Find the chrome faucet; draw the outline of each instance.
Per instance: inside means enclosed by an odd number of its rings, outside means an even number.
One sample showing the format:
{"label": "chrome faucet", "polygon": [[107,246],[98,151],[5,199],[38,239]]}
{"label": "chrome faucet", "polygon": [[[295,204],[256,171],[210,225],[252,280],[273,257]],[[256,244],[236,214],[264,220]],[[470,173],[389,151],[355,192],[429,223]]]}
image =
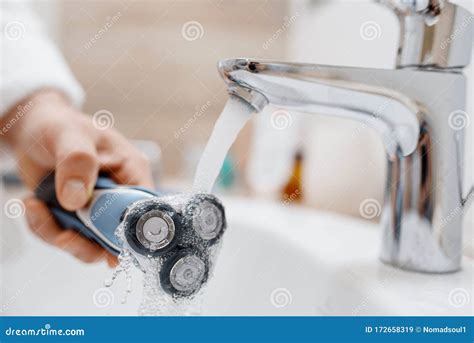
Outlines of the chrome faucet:
{"label": "chrome faucet", "polygon": [[267,105],[306,113],[339,116],[361,121],[379,132],[386,149],[388,168],[381,222],[383,229],[381,260],[400,268],[422,272],[444,273],[456,271],[461,267],[463,214],[473,196],[472,187],[464,197],[462,188],[465,124],[470,119],[465,111],[466,93],[466,81],[461,70],[470,63],[473,16],[467,10],[448,2],[432,0],[420,1],[379,0],[395,11],[400,20],[401,34],[396,69],[354,68],[308,64],[270,62],[244,58],[221,60],[219,70],[228,87],[229,93],[246,101],[259,112]]}

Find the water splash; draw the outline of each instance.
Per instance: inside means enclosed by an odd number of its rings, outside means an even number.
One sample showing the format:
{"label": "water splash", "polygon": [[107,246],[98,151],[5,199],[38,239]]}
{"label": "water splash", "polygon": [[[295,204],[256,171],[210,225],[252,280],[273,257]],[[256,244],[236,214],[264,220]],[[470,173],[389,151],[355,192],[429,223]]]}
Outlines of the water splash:
{"label": "water splash", "polygon": [[143,291],[142,298],[139,309],[139,315],[146,316],[153,316],[162,315],[173,316],[194,315],[198,315],[202,313],[203,289],[193,296],[188,298],[175,298],[164,292],[160,285],[160,278],[159,274],[161,267],[161,261],[158,259],[150,259],[145,271],[143,282]]}
{"label": "water splash", "polygon": [[[121,302],[123,305],[127,302],[129,294],[132,293],[133,287],[133,278],[131,272],[131,266],[137,264],[135,260],[129,249],[123,248],[118,257],[119,264],[114,270],[110,278],[104,281],[104,286],[108,288],[112,287],[116,280],[121,274],[125,274],[125,281],[126,285],[125,292],[122,297]],[[123,225],[119,225],[115,233],[117,237],[123,237]]]}

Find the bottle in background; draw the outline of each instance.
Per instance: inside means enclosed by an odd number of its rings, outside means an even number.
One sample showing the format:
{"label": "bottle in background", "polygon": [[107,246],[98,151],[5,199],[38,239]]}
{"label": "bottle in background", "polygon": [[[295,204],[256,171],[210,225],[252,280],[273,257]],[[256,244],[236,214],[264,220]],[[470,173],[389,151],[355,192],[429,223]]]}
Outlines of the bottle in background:
{"label": "bottle in background", "polygon": [[302,176],[303,160],[303,156],[300,151],[296,153],[292,170],[292,173],[287,183],[283,188],[281,194],[282,192],[282,199],[285,204],[294,203],[300,203],[303,198],[302,184],[301,180]]}

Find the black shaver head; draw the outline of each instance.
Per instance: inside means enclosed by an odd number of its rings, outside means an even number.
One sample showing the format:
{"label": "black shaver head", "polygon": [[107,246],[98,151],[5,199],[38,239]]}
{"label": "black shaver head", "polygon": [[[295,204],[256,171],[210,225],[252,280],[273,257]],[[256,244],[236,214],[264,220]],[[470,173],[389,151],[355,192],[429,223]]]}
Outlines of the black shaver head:
{"label": "black shaver head", "polygon": [[142,255],[155,257],[160,256],[170,251],[177,246],[178,236],[182,229],[182,220],[180,214],[175,211],[170,205],[151,199],[146,200],[134,205],[126,211],[123,222],[124,228],[124,235],[130,247],[136,252]]}
{"label": "black shaver head", "polygon": [[179,242],[184,246],[201,245],[211,246],[220,240],[226,228],[226,221],[224,207],[216,197],[210,194],[196,194],[190,198],[184,206],[182,211],[183,227],[183,233]]}
{"label": "black shaver head", "polygon": [[200,290],[202,286],[207,280],[209,272],[209,260],[207,255],[201,251],[191,248],[186,248],[182,249],[176,249],[162,257],[162,265],[160,273],[160,281],[162,289],[167,293],[175,297],[188,297]]}

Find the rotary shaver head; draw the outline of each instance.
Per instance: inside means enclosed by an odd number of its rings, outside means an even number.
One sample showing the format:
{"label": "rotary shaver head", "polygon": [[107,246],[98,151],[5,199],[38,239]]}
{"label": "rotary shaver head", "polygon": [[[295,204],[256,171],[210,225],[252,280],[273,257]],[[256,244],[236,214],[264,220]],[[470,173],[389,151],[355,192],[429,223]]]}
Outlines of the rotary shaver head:
{"label": "rotary shaver head", "polygon": [[221,239],[226,227],[225,209],[215,196],[208,194],[197,194],[189,197],[154,198],[133,203],[126,211],[123,218],[124,234],[126,240],[131,249],[137,253],[146,256],[159,257],[161,261],[160,276],[160,283],[163,290],[174,297],[187,297],[196,293],[207,280],[211,264],[209,258],[211,247]]}
{"label": "rotary shaver head", "polygon": [[210,194],[199,194],[192,196],[185,205],[182,212],[182,217],[184,221],[183,226],[183,234],[179,242],[184,246],[189,246],[195,244],[199,244],[212,245],[219,241],[223,234],[226,228],[226,221],[224,207],[216,197]]}
{"label": "rotary shaver head", "polygon": [[208,257],[197,249],[187,248],[183,249],[177,249],[162,257],[162,267],[160,273],[160,281],[162,289],[169,294],[175,297],[188,297],[196,293],[207,280],[209,271],[209,266]]}
{"label": "rotary shaver head", "polygon": [[177,236],[181,230],[182,220],[177,212],[169,205],[151,200],[146,200],[138,206],[134,205],[127,211],[124,217],[124,235],[130,247],[139,254],[153,257],[160,256],[170,251],[175,248],[178,240]]}

